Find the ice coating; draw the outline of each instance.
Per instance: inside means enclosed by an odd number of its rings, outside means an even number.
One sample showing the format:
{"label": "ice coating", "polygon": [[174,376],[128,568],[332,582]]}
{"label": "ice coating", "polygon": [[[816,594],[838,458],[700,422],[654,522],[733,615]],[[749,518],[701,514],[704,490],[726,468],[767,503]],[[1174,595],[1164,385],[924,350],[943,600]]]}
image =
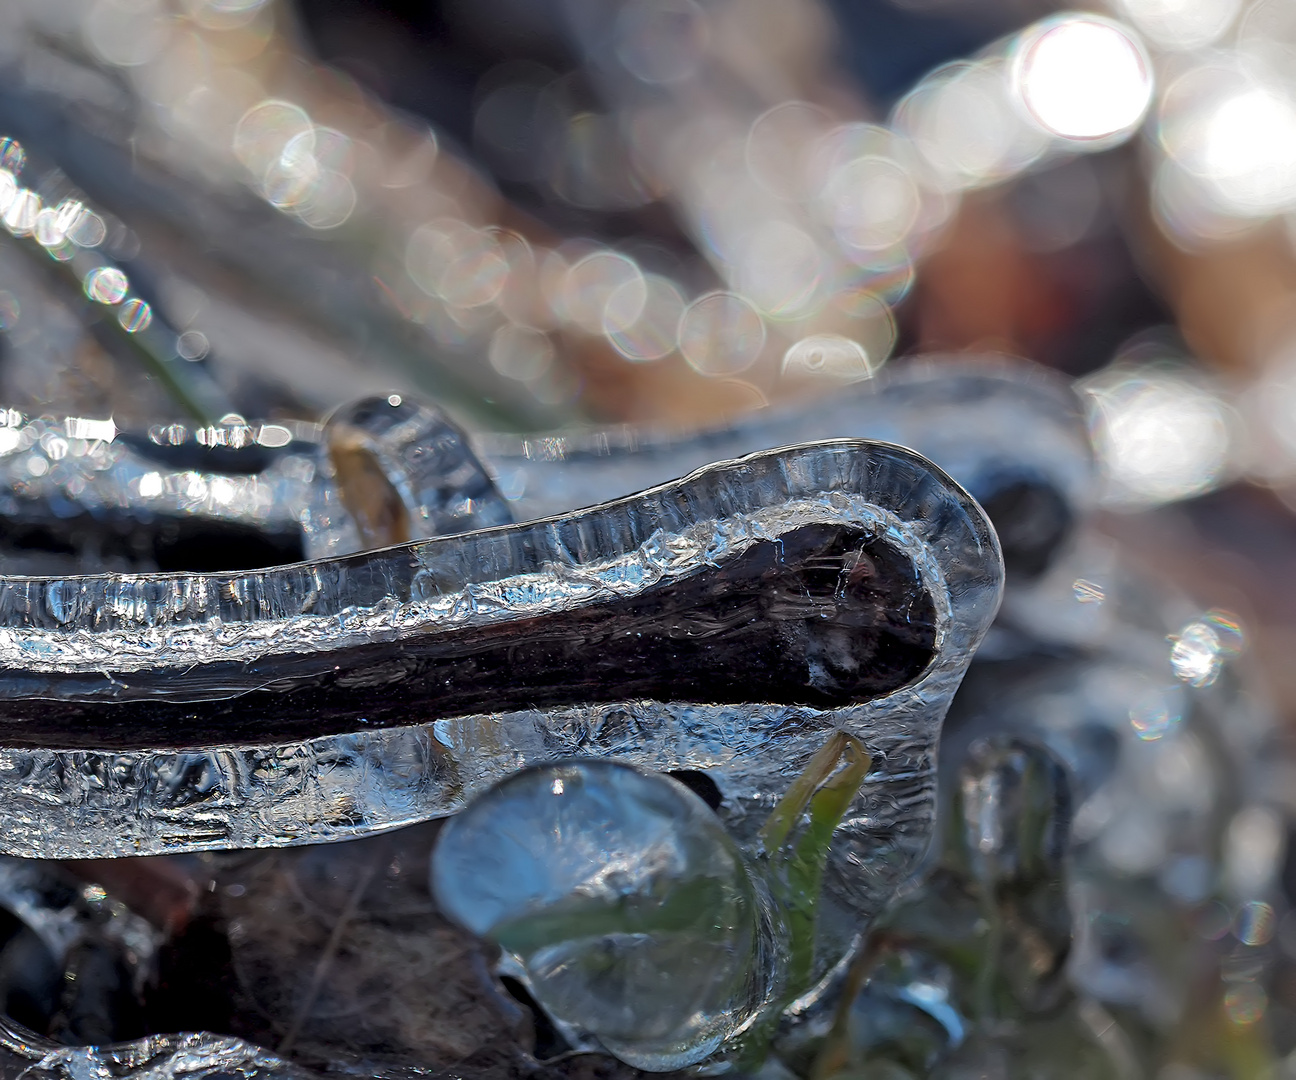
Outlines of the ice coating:
{"label": "ice coating", "polygon": [[316,467],[314,443],[295,437],[303,433],[282,425],[234,424],[191,430],[180,424],[161,425],[140,436],[117,432],[111,420],[35,417],[0,411],[0,512],[4,565],[9,573],[107,572],[167,568],[170,554],[162,540],[169,527],[178,534],[203,532],[229,538],[261,537],[260,555],[272,564],[302,557],[302,520]]}
{"label": "ice coating", "polygon": [[926,357],[891,365],[877,378],[805,403],[757,412],[726,428],[682,435],[628,428],[526,439],[479,435],[474,442],[511,502],[517,521],[558,513],[612,498],[624,491],[656,484],[712,461],[772,447],[819,439],[861,437],[897,443],[922,453],[951,475],[983,504],[997,528],[1010,574],[1026,579],[1041,573],[1068,537],[1075,519],[1092,505],[1095,493],[1088,434],[1078,401],[1066,382],[1037,366],[1004,357]]}
{"label": "ice coating", "polygon": [[764,953],[772,951],[756,888],[733,841],[703,802],[669,777],[642,773],[615,762],[571,761],[515,773],[449,822],[432,860],[432,884],[440,908],[461,925],[496,940],[523,963],[532,993],[558,1020],[594,1035],[621,1060],[651,1071],[663,1071],[698,1062],[765,1004],[774,982]]}
{"label": "ice coating", "polygon": [[[393,395],[364,399],[337,410],[324,426],[297,422],[248,422],[233,416],[211,427],[157,424],[146,433],[119,432],[111,420],[36,417],[0,410],[0,555],[8,572],[38,574],[254,568],[328,557],[392,543],[504,524],[512,520],[508,507],[473,454],[464,434],[434,406]],[[404,534],[388,538],[363,536],[356,514],[365,515],[364,484],[352,482],[349,507],[339,478],[367,481],[392,493],[405,524]]]}
{"label": "ice coating", "polygon": [[[742,843],[833,728],[861,739],[875,766],[841,827],[825,885],[847,911],[873,912],[921,854],[931,825],[934,745],[947,704],[998,604],[1002,571],[994,536],[980,509],[941,472],[910,451],[886,445],[843,441],[762,454],[712,467],[674,484],[563,518],[449,537],[349,557],[244,574],[21,579],[0,582],[0,654],[8,695],[0,728],[5,850],[13,853],[79,857],[323,842],[456,812],[474,794],[523,766],[573,754],[617,757],[649,770],[704,770],[723,791],[725,821]],[[480,649],[483,634],[500,643],[538,618],[623,617],[637,597],[689,595],[694,586],[725,586],[701,607],[735,596],[723,573],[807,528],[850,538],[825,571],[815,554],[803,568],[848,583],[838,619],[886,619],[888,609],[853,591],[870,544],[895,555],[911,603],[930,603],[930,653],[879,683],[824,690],[808,632],[803,685],[764,695],[734,692],[718,702],[688,688],[688,667],[671,664],[669,633],[646,655],[643,689],[665,671],[670,696],[617,697],[615,684],[588,700],[492,707],[485,683],[481,707],[447,708],[427,673]],[[795,605],[756,620],[771,630],[823,620]]]}
{"label": "ice coating", "polygon": [[860,959],[854,999],[838,1010],[818,1061],[831,1076],[874,1068],[878,1074],[954,1078],[971,1076],[1104,1078],[1136,1075],[1125,1034],[1111,1017],[1068,985],[1065,968],[1072,944],[1073,920],[1068,904],[1066,851],[1071,809],[1068,773],[1043,746],[1029,740],[998,737],[973,744],[962,762],[952,798],[951,819],[940,860],[921,888],[893,905],[875,928],[870,953]]}
{"label": "ice coating", "polygon": [[472,452],[466,436],[437,409],[395,394],[365,399],[339,409],[330,416],[322,432],[323,447],[307,510],[302,516],[308,557],[316,559],[365,549],[511,523],[511,511]]}
{"label": "ice coating", "polygon": [[[82,515],[91,534],[129,532],[128,523],[141,517],[202,529],[237,528],[273,541],[250,566],[343,554],[369,547],[340,496],[331,444],[361,450],[364,456],[343,455],[343,465],[368,467],[380,487],[401,497],[413,539],[570,512],[674,479],[714,461],[785,445],[842,437],[864,437],[903,444],[934,460],[975,496],[994,519],[1011,573],[1025,579],[1042,572],[1069,535],[1073,522],[1093,501],[1093,481],[1086,428],[1074,395],[1062,381],[1031,364],[991,357],[923,358],[890,366],[879,377],[820,399],[758,413],[724,429],[676,434],[625,428],[522,438],[477,433],[469,440],[437,409],[397,395],[373,398],[338,410],[327,424],[230,422],[208,429],[159,424],[146,435],[116,432],[110,421],[35,418],[0,412],[0,518],[32,534],[22,547],[5,553],[8,565],[25,573],[46,573],[67,565],[69,558],[36,557],[53,522],[62,536]],[[77,548],[77,572],[168,569],[166,559],[114,556],[121,543]]]}
{"label": "ice coating", "polygon": [[286,1061],[253,1044],[237,1038],[201,1033],[163,1034],[113,1046],[66,1046],[35,1036],[0,1015],[0,1066],[7,1076],[23,1076],[38,1080],[80,1080],[130,1075],[197,1080],[214,1080],[236,1074],[249,1080],[304,1080],[319,1074]]}

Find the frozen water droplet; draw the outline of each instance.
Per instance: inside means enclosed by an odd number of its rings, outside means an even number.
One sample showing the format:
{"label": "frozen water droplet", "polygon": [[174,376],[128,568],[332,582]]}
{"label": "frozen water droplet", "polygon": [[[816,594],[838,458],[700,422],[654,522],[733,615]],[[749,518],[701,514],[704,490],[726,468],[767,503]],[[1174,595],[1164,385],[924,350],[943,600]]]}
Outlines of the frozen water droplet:
{"label": "frozen water droplet", "polygon": [[532,768],[507,778],[447,825],[432,861],[432,885],[443,911],[472,931],[497,940],[521,961],[536,999],[559,1020],[597,1036],[610,1051],[634,1066],[656,1070],[676,1068],[705,1058],[765,1001],[760,901],[737,848],[709,807],[679,783],[610,761],[583,761]]}

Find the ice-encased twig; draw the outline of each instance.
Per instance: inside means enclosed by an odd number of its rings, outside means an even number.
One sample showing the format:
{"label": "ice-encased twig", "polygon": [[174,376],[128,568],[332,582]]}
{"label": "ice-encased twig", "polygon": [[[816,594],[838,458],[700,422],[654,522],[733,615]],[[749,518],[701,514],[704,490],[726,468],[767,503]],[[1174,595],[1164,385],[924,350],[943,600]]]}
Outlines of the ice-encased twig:
{"label": "ice-encased twig", "polygon": [[[401,397],[373,398],[338,410],[328,425],[250,422],[193,430],[179,424],[157,426],[147,434],[116,433],[109,421],[0,416],[0,517],[66,527],[68,513],[187,519],[198,529],[210,522],[299,537],[309,559],[344,554],[370,546],[340,496],[330,444],[358,431],[362,447],[374,457],[380,484],[405,501],[410,540],[568,512],[674,479],[707,464],[774,447],[838,437],[881,439],[910,447],[937,462],[991,513],[1013,577],[1025,580],[1040,572],[1064,543],[1075,520],[1093,502],[1092,471],[1086,430],[1074,396],[1064,383],[1033,365],[1001,358],[920,359],[892,366],[874,380],[798,406],[762,411],[728,427],[684,434],[623,428],[524,438],[479,434],[468,439],[436,409]],[[49,572],[27,551],[18,565],[23,572]],[[119,565],[91,562],[84,570],[123,570]]]}
{"label": "ice-encased twig", "polygon": [[1028,578],[1039,572],[1065,540],[1073,522],[1095,502],[1095,487],[1088,433],[1078,399],[1063,379],[1031,363],[995,356],[930,356],[894,363],[874,379],[807,402],[758,411],[727,427],[683,434],[626,428],[538,437],[476,436],[473,443],[511,502],[516,521],[551,515],[615,498],[623,492],[658,484],[711,462],[778,446],[834,438],[868,438],[907,446],[934,461],[984,505],[999,532],[1010,574]]}
{"label": "ice-encased twig", "polygon": [[[833,728],[845,729],[863,741],[876,766],[839,831],[826,885],[854,913],[872,913],[924,851],[931,825],[934,747],[947,704],[998,604],[1002,574],[997,544],[982,511],[941,472],[910,451],[886,445],[843,441],[755,455],[636,496],[565,517],[258,572],[0,580],[0,783],[3,850],[36,857],[86,857],[312,843],[360,835],[454,812],[474,793],[524,764],[575,754],[618,757],[649,769],[704,769],[722,789],[725,821],[742,843]],[[804,679],[769,699],[746,666],[726,676],[726,701],[699,691],[709,674],[670,662],[670,650],[689,645],[669,632],[682,624],[704,635],[707,623],[671,616],[646,652],[624,654],[582,636],[558,660],[592,670],[590,688],[543,684],[543,664],[510,688],[490,672],[478,683],[453,666],[545,647],[548,626],[617,629],[636,604],[693,604],[692,592],[816,529],[845,538],[850,577],[869,551],[913,577],[904,602],[930,606],[930,652],[908,646],[915,668],[877,666],[876,633],[919,633],[882,601],[737,619],[742,632],[784,634],[770,655],[791,655]],[[824,682],[823,647],[845,616],[864,620],[843,638],[865,661],[846,682]],[[688,608],[704,615],[728,595],[721,589]],[[804,566],[775,563],[778,574],[808,574]],[[626,681],[602,674],[611,663]]]}
{"label": "ice-encased twig", "polygon": [[208,1033],[189,1033],[154,1035],[128,1043],[106,1046],[66,1046],[38,1036],[0,1014],[0,1077],[4,1080],[116,1080],[127,1077],[142,1080],[214,1080],[235,1075],[247,1080],[312,1080],[318,1075],[239,1038]]}
{"label": "ice-encased twig", "polygon": [[[367,540],[343,494],[347,471],[369,462],[368,486],[391,492],[407,525],[407,534],[386,541],[417,539],[508,523],[510,512],[460,430],[434,407],[394,395],[361,400],[338,410],[324,425],[230,420],[214,426],[157,425],[146,433],[118,432],[110,419],[36,417],[0,411],[0,511],[12,550],[5,556],[8,572],[39,573],[168,569],[155,538],[179,527],[215,546],[234,529],[275,543],[258,545],[261,551],[280,549],[279,562],[338,555],[381,545]],[[41,551],[41,537],[50,538],[54,551]],[[234,562],[219,564],[235,568],[265,564]]]}

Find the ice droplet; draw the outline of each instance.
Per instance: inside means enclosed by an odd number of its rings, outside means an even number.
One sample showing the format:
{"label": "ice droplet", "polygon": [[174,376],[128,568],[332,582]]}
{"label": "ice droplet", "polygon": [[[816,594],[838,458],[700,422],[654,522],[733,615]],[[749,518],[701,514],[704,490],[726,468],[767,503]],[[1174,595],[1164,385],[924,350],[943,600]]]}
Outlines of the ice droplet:
{"label": "ice droplet", "polygon": [[707,805],[677,781],[609,761],[580,761],[535,767],[509,776],[447,825],[432,860],[432,886],[443,911],[470,930],[497,941],[521,962],[536,998],[557,1019],[596,1036],[616,1056],[640,1069],[671,1069],[702,1060],[761,1003],[763,979],[751,977],[762,953],[758,896],[737,847]]}

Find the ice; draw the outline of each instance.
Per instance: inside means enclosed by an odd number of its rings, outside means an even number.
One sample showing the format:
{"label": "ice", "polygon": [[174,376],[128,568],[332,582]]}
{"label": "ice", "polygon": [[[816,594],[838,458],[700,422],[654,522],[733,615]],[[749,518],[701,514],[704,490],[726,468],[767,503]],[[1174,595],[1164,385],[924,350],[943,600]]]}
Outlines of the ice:
{"label": "ice", "polygon": [[1107,1078],[1131,1075],[1134,1064],[1128,1039],[1105,1011],[1070,988],[1065,971],[1073,937],[1065,870],[1070,802],[1068,777],[1060,762],[1041,746],[1023,739],[1000,738],[975,744],[963,762],[940,861],[920,890],[900,900],[877,924],[846,985],[858,987],[825,1038],[786,1038],[778,1050],[802,1072],[826,1077],[1041,1078]]}
{"label": "ice", "polygon": [[302,516],[308,557],[313,559],[511,523],[512,512],[473,453],[466,436],[435,407],[396,394],[357,401],[334,412],[324,426],[311,492]]}
{"label": "ice", "polygon": [[475,933],[495,939],[521,963],[534,997],[561,1023],[592,1035],[619,1058],[640,1068],[662,1071],[701,1061],[766,1003],[775,980],[768,914],[734,841],[708,807],[678,782],[612,762],[584,761],[531,768],[513,775],[451,820],[442,835],[431,865],[434,891],[442,910]]}
{"label": "ice", "polygon": [[749,837],[833,729],[859,737],[876,767],[840,829],[824,888],[840,910],[874,913],[925,850],[933,815],[934,749],[944,711],[998,604],[1002,570],[993,535],[979,506],[922,458],[894,446],[840,441],[766,453],[712,467],[670,485],[562,518],[450,536],[351,556],[245,573],[0,579],[0,846],[13,855],[87,857],[324,842],[446,815],[517,768],[572,754],[617,757],[648,769],[706,771],[725,796],[722,814]]}
{"label": "ice", "polygon": [[571,512],[676,479],[717,461],[780,446],[845,437],[897,442],[930,458],[977,498],[995,521],[1012,578],[1028,581],[1041,574],[1067,546],[1077,520],[1094,501],[1094,483],[1086,429],[1075,396],[1064,383],[1031,364],[994,357],[925,358],[889,366],[878,378],[824,398],[758,414],[726,428],[684,433],[619,428],[524,438],[478,433],[468,438],[435,407],[401,395],[371,398],[339,408],[324,425],[234,422],[208,428],[158,424],[146,434],[122,432],[113,440],[65,437],[89,423],[81,418],[47,419],[0,412],[0,516],[33,531],[21,554],[26,573],[67,570],[67,557],[41,552],[41,529],[83,514],[88,538],[74,556],[80,570],[209,569],[165,563],[186,553],[154,555],[150,519],[211,531],[242,529],[226,538],[225,555],[230,558],[234,541],[249,546],[247,566],[339,555],[387,544]]}
{"label": "ice", "polygon": [[[248,422],[235,417],[215,425],[158,424],[146,432],[115,432],[110,421],[25,416],[0,410],[0,517],[6,522],[5,570],[36,574],[257,568],[509,523],[510,511],[459,429],[432,405],[394,395],[360,400],[336,410],[325,425]],[[384,500],[390,523],[380,525]]]}
{"label": "ice", "polygon": [[810,440],[865,437],[904,445],[931,459],[977,498],[996,525],[1011,580],[1027,582],[1042,573],[1067,546],[1077,521],[1093,503],[1096,491],[1087,429],[1076,395],[1063,381],[1033,364],[992,356],[923,357],[890,365],[876,379],[836,391],[832,396],[759,412],[729,427],[699,432],[647,431],[627,428],[524,439],[481,435],[474,440],[479,452],[509,497],[518,521],[564,513],[677,477],[719,459]]}

